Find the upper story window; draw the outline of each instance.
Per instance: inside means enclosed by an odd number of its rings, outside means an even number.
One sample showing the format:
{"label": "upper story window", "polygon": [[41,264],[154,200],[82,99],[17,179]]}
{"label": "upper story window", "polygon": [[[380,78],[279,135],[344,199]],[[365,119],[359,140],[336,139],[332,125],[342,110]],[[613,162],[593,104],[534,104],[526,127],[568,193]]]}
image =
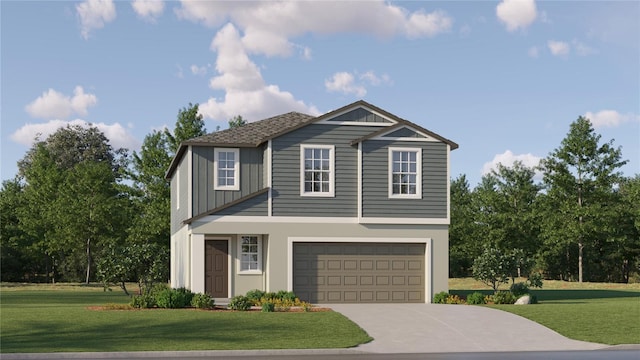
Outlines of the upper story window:
{"label": "upper story window", "polygon": [[255,235],[244,235],[240,237],[240,273],[256,273],[261,272],[261,242],[259,237]]}
{"label": "upper story window", "polygon": [[300,176],[301,196],[315,196],[334,197],[334,192],[335,175],[334,166],[334,158],[335,146],[331,145],[307,145],[303,144],[301,147],[301,172]]}
{"label": "upper story window", "polygon": [[422,152],[420,148],[392,148],[389,148],[389,198],[405,198],[418,199],[422,198],[422,163],[421,154]]}
{"label": "upper story window", "polygon": [[214,153],[214,190],[239,190],[239,149],[225,148],[215,148]]}

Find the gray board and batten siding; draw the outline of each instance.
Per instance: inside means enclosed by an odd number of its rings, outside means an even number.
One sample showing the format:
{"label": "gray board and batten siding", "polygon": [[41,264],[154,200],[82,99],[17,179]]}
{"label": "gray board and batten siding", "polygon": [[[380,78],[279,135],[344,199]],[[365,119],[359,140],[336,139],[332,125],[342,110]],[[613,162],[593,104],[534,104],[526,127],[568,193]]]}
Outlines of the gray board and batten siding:
{"label": "gray board and batten siding", "polygon": [[[214,147],[198,146],[193,146],[193,214],[197,215],[225,205],[256,192],[265,188],[264,175],[263,147],[253,148],[240,148],[240,191],[214,190]],[[243,215],[267,215],[266,199],[263,206],[257,204],[253,197],[249,202],[255,205],[259,205],[257,209],[250,209],[245,206],[242,207]],[[229,208],[224,212],[229,214]]]}
{"label": "gray board and batten siding", "polygon": [[171,218],[170,228],[171,235],[177,231],[183,226],[182,221],[186,219],[188,215],[188,174],[187,157],[183,157],[178,164],[176,173],[171,179],[170,185],[171,189]]}
{"label": "gray board and batten siding", "polygon": [[342,122],[349,121],[347,122],[380,123],[392,123],[387,119],[385,118],[366,110],[362,108],[358,108],[339,115],[326,120],[329,122]]}
{"label": "gray board and batten siding", "polygon": [[[273,216],[304,216],[327,217],[357,217],[357,145],[350,145],[353,140],[379,130],[377,126],[347,126],[324,124],[312,124],[283,135],[272,140],[273,159],[272,164],[272,206]],[[300,196],[300,144],[335,145],[334,155],[335,159],[335,197]]]}
{"label": "gray board and batten siding", "polygon": [[[398,218],[409,217],[432,218],[447,218],[447,145],[440,142],[409,142],[373,140],[369,140],[362,143],[362,161],[363,167],[362,182],[362,198],[363,204],[362,217],[377,217]],[[422,149],[422,199],[390,199],[388,184],[388,147],[418,147]]]}

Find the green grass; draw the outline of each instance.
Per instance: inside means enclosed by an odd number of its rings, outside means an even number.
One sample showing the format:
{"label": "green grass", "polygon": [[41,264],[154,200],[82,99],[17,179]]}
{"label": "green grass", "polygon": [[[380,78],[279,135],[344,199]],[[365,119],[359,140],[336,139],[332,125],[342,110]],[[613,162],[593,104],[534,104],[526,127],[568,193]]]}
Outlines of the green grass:
{"label": "green grass", "polygon": [[[539,323],[569,338],[579,340],[613,345],[620,344],[640,344],[640,284],[623,284],[573,283],[557,281],[545,281],[543,289],[533,289],[532,293],[537,296],[539,304],[530,306],[500,305],[488,305],[491,307],[510,312],[524,317]],[[493,293],[490,289],[471,279],[450,279],[451,293],[463,296],[475,291],[479,291],[488,294]]]}
{"label": "green grass", "polygon": [[0,294],[0,352],[5,353],[28,352],[134,351],[193,350],[271,349],[346,348],[370,341],[370,337],[358,326],[337,312],[283,313],[237,312],[215,312],[190,309],[170,310],[89,310],[87,306],[98,306],[110,303],[120,304],[127,303],[129,298],[120,292],[103,292],[101,288],[76,288],[27,290],[2,287]]}

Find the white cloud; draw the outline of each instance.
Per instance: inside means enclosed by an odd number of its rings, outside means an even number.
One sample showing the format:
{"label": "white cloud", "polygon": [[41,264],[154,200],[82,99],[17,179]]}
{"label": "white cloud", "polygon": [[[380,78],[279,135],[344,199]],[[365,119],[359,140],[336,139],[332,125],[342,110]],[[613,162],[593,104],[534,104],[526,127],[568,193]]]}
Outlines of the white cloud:
{"label": "white cloud", "polygon": [[[220,27],[211,43],[211,50],[217,54],[215,65],[216,76],[210,79],[209,86],[214,90],[224,90],[224,96],[212,97],[200,105],[200,113],[207,118],[225,121],[238,114],[250,120],[255,120],[286,111],[298,111],[319,115],[318,109],[297,99],[290,93],[280,89],[277,85],[266,84],[258,66],[248,57],[254,53],[269,56],[290,56],[298,52],[303,59],[311,59],[311,49],[290,39],[311,33],[316,34],[360,33],[383,37],[403,36],[412,38],[431,37],[450,30],[454,20],[442,11],[427,12],[423,10],[412,12],[400,7],[381,1],[371,2],[323,2],[303,1],[234,2],[192,1],[185,0],[174,10],[178,18],[206,25],[213,28]],[[365,85],[375,85],[390,81],[387,75],[377,76],[373,73],[360,78],[354,78],[355,89],[349,91],[362,95],[366,93]]]}
{"label": "white cloud", "polygon": [[178,64],[176,64],[176,66],[177,70],[175,74],[174,74],[177,78],[182,79],[184,78],[183,68]]}
{"label": "white cloud", "polygon": [[525,29],[535,21],[537,16],[537,12],[536,5],[534,0],[503,0],[496,8],[496,14],[499,20],[503,22],[506,26],[508,31],[515,31],[519,29]]}
{"label": "white cloud", "polygon": [[325,80],[325,86],[328,91],[333,92],[340,92],[346,94],[353,94],[358,97],[362,97],[366,94],[366,90],[363,86],[354,84],[355,78],[351,73],[345,72],[338,72],[333,75],[331,79]]}
{"label": "white cloud", "polygon": [[195,65],[191,65],[190,69],[193,75],[206,75],[207,71],[207,66],[202,66],[200,67],[194,64]]}
{"label": "white cloud", "polygon": [[104,27],[106,23],[113,21],[116,17],[116,11],[115,6],[112,0],[88,0],[76,5],[76,9],[80,22],[82,36],[85,40],[89,38],[90,32],[95,29],[99,29]]}
{"label": "white cloud", "polygon": [[[77,125],[85,127],[89,127],[90,123],[80,119],[70,121],[60,120],[51,120],[45,123],[31,124],[26,124],[14,132],[10,137],[12,140],[26,146],[32,146],[37,136],[40,140],[44,140],[60,128],[65,127],[69,125],[73,126]],[[115,149],[119,148],[136,149],[140,148],[140,142],[133,137],[122,125],[117,122],[113,124],[97,123],[91,124],[97,128],[104,133],[109,142]]]}
{"label": "white cloud", "polygon": [[317,108],[295,99],[291,93],[280,90],[278,86],[265,84],[259,69],[249,58],[236,28],[232,24],[228,24],[220,30],[212,41],[211,48],[218,55],[215,66],[218,75],[210,79],[210,87],[215,90],[225,90],[224,99],[211,98],[199,106],[200,113],[207,118],[225,121],[239,114],[250,121],[258,120],[284,112],[295,111],[316,115],[320,113]]}
{"label": "white cloud", "polygon": [[640,121],[640,115],[635,115],[630,113],[626,114],[621,114],[614,110],[602,110],[596,113],[588,112],[585,113],[584,117],[590,120],[594,128],[609,127],[616,127],[626,122],[635,121]]}
{"label": "white cloud", "polygon": [[88,108],[97,104],[97,97],[93,94],[87,94],[81,86],[75,86],[73,97],[67,96],[53,89],[46,91],[39,97],[25,107],[25,109],[32,117],[48,119],[55,118],[67,118],[73,114],[84,116],[88,115]]}
{"label": "white cloud", "polygon": [[405,25],[405,31],[408,36],[414,38],[425,37],[432,37],[444,32],[448,32],[451,28],[453,21],[445,12],[439,10],[431,13],[426,13],[420,10],[413,13],[409,16]]}
{"label": "white cloud", "polygon": [[570,45],[566,42],[551,40],[549,40],[547,44],[550,51],[554,56],[558,56],[565,57],[569,55],[570,51]]}
{"label": "white cloud", "polygon": [[574,39],[572,42],[573,48],[574,48],[576,53],[581,56],[587,56],[596,53],[596,50],[579,41]]}
{"label": "white cloud", "polygon": [[377,86],[383,84],[390,84],[392,79],[386,74],[379,76],[372,71],[368,71],[362,74],[345,72],[337,72],[329,79],[325,79],[325,88],[331,92],[339,92],[345,94],[353,94],[359,97],[365,96],[367,92],[365,85],[370,85]]}
{"label": "white cloud", "polygon": [[388,37],[400,35],[414,38],[431,37],[451,30],[453,19],[444,12],[439,10],[428,13],[423,10],[411,12],[403,8],[380,1],[372,2],[347,1],[342,2],[309,1],[227,2],[181,1],[181,7],[174,10],[179,18],[195,22],[199,22],[211,27],[217,27],[228,21],[232,22],[244,33],[242,41],[247,51],[272,56],[290,56],[296,46],[289,39],[309,33],[330,34],[349,32],[365,33],[383,37]]}
{"label": "white cloud", "polygon": [[497,165],[502,164],[503,166],[512,167],[515,162],[518,161],[522,162],[526,167],[532,168],[538,166],[541,158],[529,153],[530,154],[521,154],[517,155],[507,149],[504,153],[500,154],[496,154],[492,160],[484,164],[482,170],[483,175],[489,174],[493,170],[497,170]]}
{"label": "white cloud", "polygon": [[528,55],[533,58],[538,58],[539,56],[539,50],[537,46],[531,46],[528,51]]}
{"label": "white cloud", "polygon": [[134,0],[131,4],[133,9],[139,17],[147,21],[152,22],[156,22],[157,18],[161,16],[164,10],[164,2],[159,0]]}

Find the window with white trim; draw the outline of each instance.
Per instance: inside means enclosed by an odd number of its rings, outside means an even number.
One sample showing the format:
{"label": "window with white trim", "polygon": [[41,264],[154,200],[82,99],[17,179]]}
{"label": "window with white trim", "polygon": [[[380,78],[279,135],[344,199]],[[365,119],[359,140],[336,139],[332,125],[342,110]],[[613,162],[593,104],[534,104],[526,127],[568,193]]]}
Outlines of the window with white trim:
{"label": "window with white trim", "polygon": [[239,190],[239,149],[225,148],[215,148],[214,153],[214,190]]}
{"label": "window with white trim", "polygon": [[300,178],[301,196],[310,196],[333,197],[334,193],[335,174],[334,167],[334,158],[335,146],[331,145],[307,145],[303,144],[300,148],[301,170]]}
{"label": "window with white trim", "polygon": [[240,250],[239,248],[240,258],[240,267],[239,272],[244,273],[257,273],[261,272],[261,240],[259,236],[255,235],[242,235],[239,242]]}
{"label": "window with white trim", "polygon": [[389,150],[389,198],[403,198],[418,199],[422,198],[422,160],[421,156],[422,150],[419,148],[411,148],[391,147]]}

